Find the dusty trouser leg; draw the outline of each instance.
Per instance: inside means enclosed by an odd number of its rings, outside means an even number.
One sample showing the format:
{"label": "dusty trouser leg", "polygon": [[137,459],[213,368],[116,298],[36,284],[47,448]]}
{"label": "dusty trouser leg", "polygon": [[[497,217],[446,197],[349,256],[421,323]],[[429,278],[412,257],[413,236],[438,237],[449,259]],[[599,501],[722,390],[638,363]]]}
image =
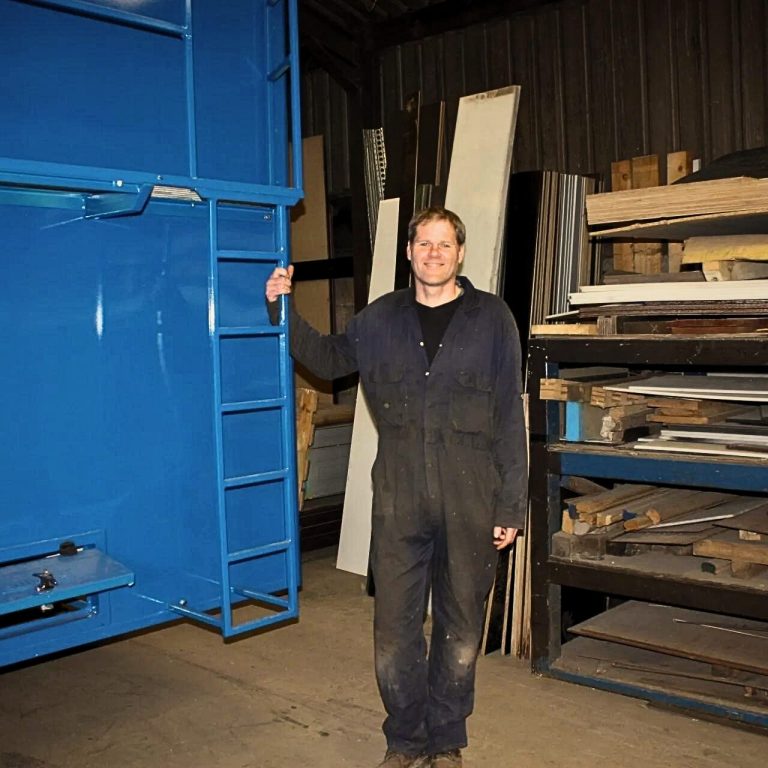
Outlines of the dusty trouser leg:
{"label": "dusty trouser leg", "polygon": [[399,509],[373,519],[371,563],[375,586],[374,635],[376,677],[387,716],[383,728],[389,749],[407,754],[419,754],[425,751],[427,744],[426,718],[428,693],[426,646],[423,627],[426,603],[426,593],[433,546],[428,523],[424,522],[423,509],[417,504],[410,510]]}
{"label": "dusty trouser leg", "polygon": [[428,751],[433,754],[467,746],[466,720],[473,710],[476,663],[481,639],[484,601],[492,584],[498,555],[492,545],[492,529],[484,526],[475,530],[453,531],[441,529],[435,540],[432,582],[432,610],[433,620],[429,658]]}

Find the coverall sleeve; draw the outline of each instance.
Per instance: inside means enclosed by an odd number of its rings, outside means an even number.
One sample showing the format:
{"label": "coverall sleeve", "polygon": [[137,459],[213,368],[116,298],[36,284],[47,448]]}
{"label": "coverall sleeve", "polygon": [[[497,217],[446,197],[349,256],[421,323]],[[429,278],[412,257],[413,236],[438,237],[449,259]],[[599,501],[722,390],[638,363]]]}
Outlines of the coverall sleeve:
{"label": "coverall sleeve", "polygon": [[[288,300],[290,311],[290,350],[293,357],[313,373],[321,378],[329,380],[347,375],[358,370],[354,330],[357,324],[357,318],[352,318],[345,333],[337,334],[323,334],[311,326],[294,308],[293,302]],[[279,320],[279,301],[267,303],[270,321],[275,326]]]}
{"label": "coverall sleeve", "polygon": [[524,529],[527,507],[528,465],[527,452],[527,439],[524,417],[521,376],[521,349],[519,333],[511,313],[507,310],[502,319],[494,402],[494,422],[493,451],[494,461],[501,478],[501,488],[496,500],[494,525]]}

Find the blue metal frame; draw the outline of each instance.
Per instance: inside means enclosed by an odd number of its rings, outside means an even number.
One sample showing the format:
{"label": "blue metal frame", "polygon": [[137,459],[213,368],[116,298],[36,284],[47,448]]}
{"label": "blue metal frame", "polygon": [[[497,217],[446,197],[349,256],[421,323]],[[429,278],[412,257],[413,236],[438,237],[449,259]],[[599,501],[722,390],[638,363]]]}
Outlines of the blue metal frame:
{"label": "blue metal frame", "polygon": [[[75,541],[74,572],[86,572],[89,561],[105,567],[68,589],[6,601],[2,612],[21,618],[0,628],[0,666],[186,617],[217,627],[226,636],[236,636],[297,617],[299,582],[293,384],[285,306],[278,327],[268,324],[262,288],[269,269],[288,262],[288,207],[300,199],[302,172],[296,0],[228,0],[227,6],[210,6],[203,0],[156,0],[145,14],[126,11],[120,0],[0,0],[0,91],[13,85],[14,74],[38,70],[25,66],[26,49],[3,48],[3,28],[11,35],[33,19],[36,31],[61,45],[62,29],[73,35],[67,53],[97,85],[95,96],[76,81],[67,83],[68,99],[44,117],[49,101],[31,104],[34,88],[9,101],[5,144],[0,133],[0,222],[8,250],[30,255],[8,265],[8,284],[23,289],[18,302],[6,286],[14,329],[3,348],[9,371],[20,358],[34,381],[42,380],[52,408],[85,416],[89,433],[99,426],[99,412],[89,413],[89,379],[112,381],[106,397],[107,421],[118,425],[121,440],[99,450],[87,442],[49,443],[43,454],[74,468],[71,482],[57,469],[44,492],[19,481],[28,472],[47,472],[32,453],[4,457],[11,503],[0,525],[0,582],[35,569],[39,558],[68,565],[57,551],[63,541]],[[119,88],[127,70],[120,52],[89,71],[88,42],[104,47],[131,34],[143,52],[129,61],[143,89],[166,87],[152,96],[160,112],[168,101],[172,136],[167,152],[161,138],[152,167],[138,167],[131,159],[144,157],[145,134],[123,121]],[[246,61],[254,74],[226,85],[243,90],[222,124],[209,105],[228,66]],[[87,133],[67,121],[83,113],[89,121],[97,98],[103,100],[105,138],[90,157]],[[56,280],[62,288],[49,292],[42,330],[29,285],[35,263],[43,281]],[[75,342],[70,357],[83,360],[82,386],[71,386],[72,364],[62,376],[56,369],[57,348]],[[152,75],[154,44],[173,47],[172,75],[157,85]],[[130,416],[143,391],[163,402],[146,408],[161,418],[148,436],[146,418]],[[151,195],[155,184],[194,190],[202,202],[159,199]],[[237,624],[233,607],[251,601],[269,613]],[[48,600],[65,611],[29,621],[27,614]],[[141,318],[135,341],[120,346],[130,318]],[[94,493],[60,494],[80,477],[86,490],[95,479]],[[58,72],[60,61],[41,60],[42,72]],[[80,498],[104,497],[106,504],[78,506]],[[45,344],[30,355],[26,335]],[[175,425],[164,446],[163,420]],[[55,85],[41,81],[41,90],[56,96]],[[138,467],[141,474],[125,476],[123,465]],[[163,482],[153,454],[168,470]],[[115,151],[110,153],[109,131],[115,131]],[[53,442],[61,429],[43,430]],[[17,401],[15,382],[5,396]],[[198,406],[205,400],[210,406],[206,417]],[[128,490],[111,487],[114,477]],[[41,118],[24,128],[32,113]],[[145,114],[149,126],[158,116]]]}

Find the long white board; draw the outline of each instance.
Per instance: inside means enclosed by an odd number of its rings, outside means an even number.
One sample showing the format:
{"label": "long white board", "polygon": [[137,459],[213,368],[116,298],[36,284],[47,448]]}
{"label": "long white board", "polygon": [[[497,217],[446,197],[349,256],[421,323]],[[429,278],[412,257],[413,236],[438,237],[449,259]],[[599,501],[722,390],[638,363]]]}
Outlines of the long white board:
{"label": "long white board", "polygon": [[[377,450],[378,434],[361,386],[357,394],[338,554],[336,568],[361,575],[367,575],[371,530],[372,493],[371,472]],[[395,267],[398,247],[405,248],[405,244],[397,244],[399,199],[382,200],[379,206],[368,303],[394,289]]]}
{"label": "long white board", "polygon": [[475,287],[498,294],[509,181],[511,170],[513,142],[519,102],[520,86],[515,85],[500,89],[463,97],[459,101],[456,128],[447,183],[445,207],[457,213],[464,222],[467,230],[467,245],[461,273],[469,278]]}

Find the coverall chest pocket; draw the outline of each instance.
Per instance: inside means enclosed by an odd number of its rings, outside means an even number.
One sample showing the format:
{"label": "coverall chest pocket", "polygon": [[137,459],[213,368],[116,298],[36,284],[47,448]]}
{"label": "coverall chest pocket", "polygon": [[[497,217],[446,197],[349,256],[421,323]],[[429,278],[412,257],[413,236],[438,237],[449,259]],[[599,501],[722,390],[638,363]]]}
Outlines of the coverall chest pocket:
{"label": "coverall chest pocket", "polygon": [[373,369],[370,376],[373,394],[372,403],[378,425],[395,426],[402,426],[406,420],[409,404],[404,379],[404,371],[402,367],[383,364]]}
{"label": "coverall chest pocket", "polygon": [[449,397],[449,418],[452,426],[457,432],[490,434],[492,422],[492,394],[490,381],[474,372],[470,371],[462,371],[457,374]]}

